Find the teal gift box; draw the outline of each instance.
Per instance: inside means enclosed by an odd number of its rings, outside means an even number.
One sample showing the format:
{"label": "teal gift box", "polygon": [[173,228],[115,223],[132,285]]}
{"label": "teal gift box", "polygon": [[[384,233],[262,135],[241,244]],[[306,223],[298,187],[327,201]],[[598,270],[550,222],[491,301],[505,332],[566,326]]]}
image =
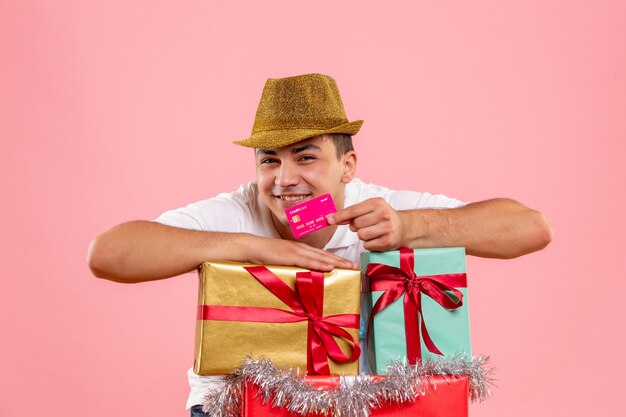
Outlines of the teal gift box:
{"label": "teal gift box", "polygon": [[364,275],[363,285],[365,304],[363,321],[367,323],[368,339],[367,358],[370,371],[374,374],[384,374],[388,360],[406,357],[411,364],[426,359],[435,359],[457,354],[471,355],[465,256],[465,248],[440,248],[410,249],[402,248],[396,251],[380,252],[365,252],[361,254],[361,268]]}

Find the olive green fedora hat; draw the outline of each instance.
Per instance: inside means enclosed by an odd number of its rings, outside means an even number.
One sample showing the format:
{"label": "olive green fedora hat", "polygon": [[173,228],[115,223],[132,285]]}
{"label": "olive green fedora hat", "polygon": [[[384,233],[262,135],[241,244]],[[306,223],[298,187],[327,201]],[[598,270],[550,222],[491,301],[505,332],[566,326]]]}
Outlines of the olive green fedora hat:
{"label": "olive green fedora hat", "polygon": [[347,119],[337,84],[334,79],[329,76],[321,74],[307,74],[283,78],[268,79],[263,90],[250,137],[233,143],[246,147],[266,149],[283,147],[311,137],[324,134],[337,133],[353,135],[358,133],[363,121],[359,120],[351,122]]}

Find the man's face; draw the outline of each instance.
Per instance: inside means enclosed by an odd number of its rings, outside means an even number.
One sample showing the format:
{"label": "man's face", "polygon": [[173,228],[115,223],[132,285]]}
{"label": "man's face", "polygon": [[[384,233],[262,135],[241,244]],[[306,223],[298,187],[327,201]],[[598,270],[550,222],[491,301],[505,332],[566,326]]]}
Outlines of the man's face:
{"label": "man's face", "polygon": [[284,225],[288,224],[285,213],[287,208],[313,198],[330,193],[338,209],[343,207],[344,185],[353,179],[356,160],[356,156],[353,151],[346,153],[341,159],[337,159],[335,146],[331,139],[323,136],[317,136],[281,148],[256,150],[256,167],[257,183],[262,199],[278,221]]}

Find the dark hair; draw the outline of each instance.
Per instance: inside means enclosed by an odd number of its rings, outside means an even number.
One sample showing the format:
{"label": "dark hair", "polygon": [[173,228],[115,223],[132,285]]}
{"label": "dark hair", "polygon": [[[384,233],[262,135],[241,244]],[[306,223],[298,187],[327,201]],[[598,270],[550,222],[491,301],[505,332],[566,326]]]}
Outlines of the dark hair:
{"label": "dark hair", "polygon": [[334,144],[336,151],[337,158],[341,159],[343,155],[350,151],[354,151],[352,140],[352,136],[348,134],[332,133],[334,134],[329,134],[325,135],[331,139]]}

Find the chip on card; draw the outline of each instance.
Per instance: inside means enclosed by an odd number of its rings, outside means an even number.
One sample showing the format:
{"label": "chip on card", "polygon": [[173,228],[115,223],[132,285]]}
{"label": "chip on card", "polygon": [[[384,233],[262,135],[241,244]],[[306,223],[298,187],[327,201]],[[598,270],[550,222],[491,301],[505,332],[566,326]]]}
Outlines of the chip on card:
{"label": "chip on card", "polygon": [[334,203],[330,194],[326,194],[293,206],[285,210],[288,221],[295,238],[299,238],[310,233],[321,229],[329,225],[326,219],[326,216],[337,211],[335,207]]}

